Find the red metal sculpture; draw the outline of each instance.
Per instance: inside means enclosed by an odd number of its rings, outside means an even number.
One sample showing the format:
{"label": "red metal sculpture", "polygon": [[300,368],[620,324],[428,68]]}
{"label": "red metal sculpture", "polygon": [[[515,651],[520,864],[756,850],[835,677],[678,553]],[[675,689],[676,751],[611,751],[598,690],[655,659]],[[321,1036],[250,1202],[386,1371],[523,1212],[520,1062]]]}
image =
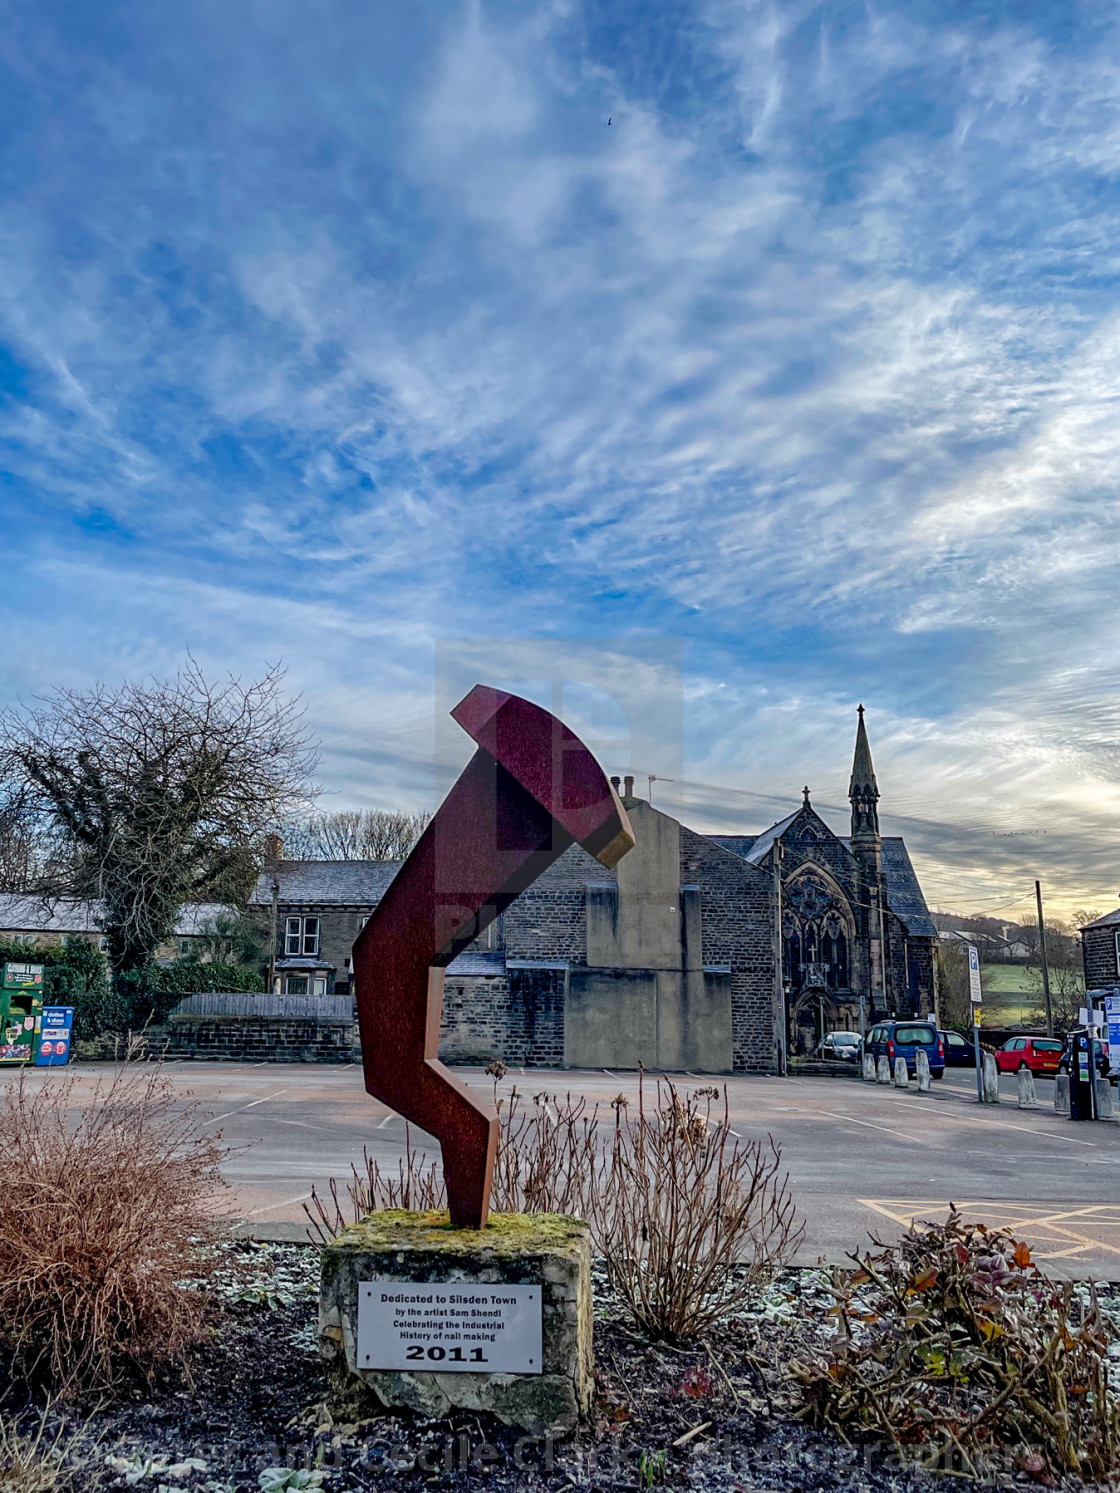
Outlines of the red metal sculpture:
{"label": "red metal sculpture", "polygon": [[354,964],[366,1091],[440,1140],[452,1225],[482,1229],[486,1223],[498,1130],[497,1113],[437,1060],[445,966],[575,841],[611,868],[635,843],[624,808],[592,754],[559,719],[520,697],[479,684],[451,712],[479,747],[388,889],[355,945]]}

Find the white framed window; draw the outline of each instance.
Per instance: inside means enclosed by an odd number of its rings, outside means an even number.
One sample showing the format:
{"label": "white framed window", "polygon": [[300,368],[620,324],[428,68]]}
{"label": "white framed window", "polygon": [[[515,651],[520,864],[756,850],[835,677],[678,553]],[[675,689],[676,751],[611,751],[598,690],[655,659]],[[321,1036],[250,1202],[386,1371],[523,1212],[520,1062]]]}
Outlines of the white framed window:
{"label": "white framed window", "polygon": [[107,937],[101,936],[98,941],[98,948],[101,953],[107,953],[109,949],[109,941]]}
{"label": "white framed window", "polygon": [[325,997],[327,989],[327,982],[325,977],[317,976],[312,979],[311,986],[311,995],[318,997]]}
{"label": "white framed window", "polygon": [[318,917],[289,916],[285,920],[285,933],[284,952],[286,957],[317,957],[319,953],[320,921]]}
{"label": "white framed window", "polygon": [[1118,929],[1114,935],[1116,963],[1116,971],[1118,976],[1120,976],[1120,929]]}
{"label": "white framed window", "polygon": [[179,939],[179,953],[181,957],[190,953],[192,945],[190,939]]}
{"label": "white framed window", "polygon": [[308,991],[309,977],[305,975],[290,975],[286,977],[285,988],[285,993],[295,995],[306,995]]}

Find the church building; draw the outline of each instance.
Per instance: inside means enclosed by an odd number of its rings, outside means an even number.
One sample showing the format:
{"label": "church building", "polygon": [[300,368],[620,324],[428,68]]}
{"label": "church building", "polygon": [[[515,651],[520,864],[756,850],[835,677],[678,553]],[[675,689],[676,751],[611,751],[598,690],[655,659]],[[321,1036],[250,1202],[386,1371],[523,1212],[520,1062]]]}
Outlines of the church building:
{"label": "church building", "polygon": [[849,790],[850,834],[838,836],[814,809],[806,786],[802,806],[759,836],[714,836],[715,842],[769,873],[775,888],[775,912],[780,928],[780,972],[788,1049],[794,1055],[812,1051],[823,1032],[838,1030],[864,1031],[874,1022],[892,1015],[907,1017],[935,1012],[935,954],[937,934],[902,838],[880,835],[878,804],[880,798],[861,704]]}

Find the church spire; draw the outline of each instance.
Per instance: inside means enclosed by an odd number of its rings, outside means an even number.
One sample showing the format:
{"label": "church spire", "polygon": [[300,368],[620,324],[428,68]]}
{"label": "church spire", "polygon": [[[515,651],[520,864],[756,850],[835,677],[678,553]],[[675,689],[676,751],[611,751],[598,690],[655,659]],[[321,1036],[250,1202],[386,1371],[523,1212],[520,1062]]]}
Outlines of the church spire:
{"label": "church spire", "polygon": [[858,708],[858,722],[854,757],[849,789],[851,808],[851,837],[854,845],[861,844],[879,850],[880,838],[877,805],[880,797],[875,776],[864,718],[864,708],[861,703]]}

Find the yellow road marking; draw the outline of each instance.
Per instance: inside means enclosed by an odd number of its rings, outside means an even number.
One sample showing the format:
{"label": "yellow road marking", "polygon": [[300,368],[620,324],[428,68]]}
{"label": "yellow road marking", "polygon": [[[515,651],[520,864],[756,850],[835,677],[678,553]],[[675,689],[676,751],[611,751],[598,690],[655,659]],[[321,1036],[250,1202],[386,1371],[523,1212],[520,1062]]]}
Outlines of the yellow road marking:
{"label": "yellow road marking", "polygon": [[[1089,1205],[1046,1212],[1043,1204],[974,1200],[962,1200],[955,1205],[962,1214],[982,1212],[984,1222],[1023,1232],[1036,1237],[1034,1252],[1041,1259],[1059,1259],[1099,1252],[1120,1256],[1120,1247],[1062,1224],[1078,1220],[1100,1227],[1120,1227],[1120,1204]],[[902,1199],[879,1200],[859,1198],[860,1204],[906,1228],[950,1206],[947,1200],[925,1200],[918,1202]],[[1051,1243],[1071,1246],[1063,1249],[1046,1247]]]}

